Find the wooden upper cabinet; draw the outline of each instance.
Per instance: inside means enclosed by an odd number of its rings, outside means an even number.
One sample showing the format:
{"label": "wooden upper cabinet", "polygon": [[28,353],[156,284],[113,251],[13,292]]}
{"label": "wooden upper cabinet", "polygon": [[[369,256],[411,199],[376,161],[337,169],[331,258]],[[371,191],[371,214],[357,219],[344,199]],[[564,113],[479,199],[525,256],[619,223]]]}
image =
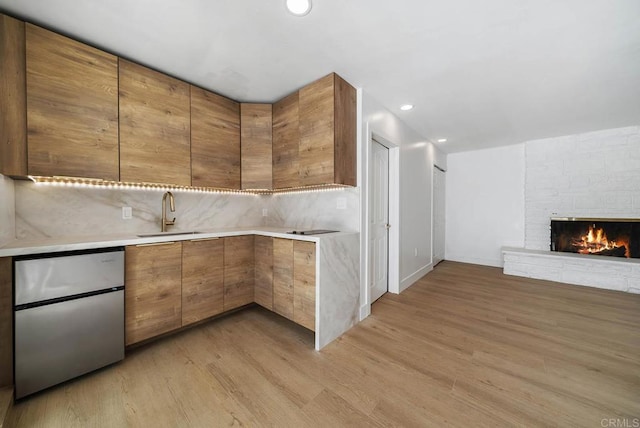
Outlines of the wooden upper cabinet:
{"label": "wooden upper cabinet", "polygon": [[272,104],[256,104],[242,103],[240,107],[241,115],[241,173],[242,189],[272,189]]}
{"label": "wooden upper cabinet", "polygon": [[356,186],[356,90],[336,74],[332,73],[303,88],[299,92],[299,131],[300,135],[299,152],[299,169],[301,185],[340,184]]}
{"label": "wooden upper cabinet", "polygon": [[201,240],[183,241],[182,246],[182,326],[187,325],[205,319],[223,312],[224,239],[207,239]]}
{"label": "wooden upper cabinet", "polygon": [[28,176],[27,165],[26,109],[25,34],[25,23],[0,13],[0,173],[10,176]]}
{"label": "wooden upper cabinet", "polygon": [[225,311],[233,309],[254,302],[255,265],[254,244],[254,235],[248,235],[244,236],[224,237],[224,290],[223,307]]}
{"label": "wooden upper cabinet", "polygon": [[241,189],[240,174],[240,104],[234,101],[197,87],[191,85],[191,148],[192,170],[192,185],[198,187],[210,187],[232,189]]}
{"label": "wooden upper cabinet", "polygon": [[273,310],[273,238],[264,236],[255,236],[255,286],[254,299],[256,303],[270,310]]}
{"label": "wooden upper cabinet", "polygon": [[120,58],[119,67],[120,159],[120,177],[122,182],[137,182],[158,183],[191,186],[190,121],[190,84]]}
{"label": "wooden upper cabinet", "polygon": [[129,246],[125,248],[125,340],[127,345],[135,343],[181,327],[182,321],[181,309],[182,303],[181,290],[182,244],[178,242],[149,245]]}
{"label": "wooden upper cabinet", "polygon": [[299,112],[299,94],[296,92],[273,104],[273,189],[279,189],[300,187],[298,151],[300,137],[299,130],[299,122],[298,118]]}
{"label": "wooden upper cabinet", "polygon": [[28,149],[28,168],[31,175],[88,177],[119,181],[118,141],[118,58],[113,55],[30,24],[26,24],[26,62]]}

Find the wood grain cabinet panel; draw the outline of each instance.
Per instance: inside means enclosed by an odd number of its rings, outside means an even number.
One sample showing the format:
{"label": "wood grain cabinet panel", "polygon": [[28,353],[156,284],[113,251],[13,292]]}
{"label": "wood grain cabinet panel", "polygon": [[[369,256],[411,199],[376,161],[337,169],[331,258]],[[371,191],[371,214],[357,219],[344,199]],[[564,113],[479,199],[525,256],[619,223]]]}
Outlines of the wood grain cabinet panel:
{"label": "wood grain cabinet panel", "polygon": [[118,181],[119,176],[118,129],[118,57],[30,24],[26,24],[26,64],[28,147],[28,167],[30,175],[87,177]]}
{"label": "wood grain cabinet panel", "polygon": [[187,186],[191,185],[190,120],[190,88],[189,84],[137,64],[121,59],[119,63],[120,129],[120,181],[133,182],[161,183]]}
{"label": "wood grain cabinet panel", "polygon": [[233,309],[254,302],[255,263],[254,248],[254,235],[248,235],[246,236],[237,236],[224,238],[224,290],[223,307],[225,311]]}
{"label": "wood grain cabinet panel", "polygon": [[232,189],[241,189],[240,172],[240,104],[234,101],[197,87],[191,85],[191,148],[192,170],[192,185],[198,187],[210,187]]}
{"label": "wood grain cabinet panel", "polygon": [[294,313],[293,321],[315,332],[316,296],[316,256],[315,243],[303,241],[294,241],[293,245],[294,273],[294,283],[293,287],[294,293]]}
{"label": "wood grain cabinet panel", "polygon": [[12,286],[13,265],[11,257],[0,258],[0,356],[0,387],[13,386],[13,309]]}
{"label": "wood grain cabinet panel", "polygon": [[341,184],[355,186],[356,182],[356,90],[336,74],[332,73],[306,86],[299,91],[299,131],[300,135],[299,152],[299,177],[301,185]]}
{"label": "wood grain cabinet panel", "polygon": [[273,104],[273,188],[278,189],[300,187],[299,168],[299,158],[298,149],[300,136],[298,114],[299,94],[296,92]]}
{"label": "wood grain cabinet panel", "polygon": [[273,311],[289,319],[293,320],[294,314],[294,263],[293,240],[278,238],[273,238]]}
{"label": "wood grain cabinet panel", "polygon": [[9,176],[28,176],[27,165],[26,95],[26,72],[25,68],[26,56],[25,25],[22,21],[0,14],[0,173]]}
{"label": "wood grain cabinet panel", "polygon": [[255,292],[254,299],[256,303],[270,310],[273,310],[273,238],[264,236],[255,236]]}
{"label": "wood grain cabinet panel", "polygon": [[164,243],[151,245],[127,246],[125,250],[125,332],[126,344],[130,345],[181,327],[182,320],[181,309],[182,302],[181,289],[182,243]]}
{"label": "wood grain cabinet panel", "polygon": [[241,115],[241,173],[242,189],[272,189],[272,104],[258,104],[242,103],[240,107]]}
{"label": "wood grain cabinet panel", "polygon": [[224,272],[224,239],[208,239],[204,240],[183,241],[182,246],[182,326],[186,325],[220,314],[223,310]]}

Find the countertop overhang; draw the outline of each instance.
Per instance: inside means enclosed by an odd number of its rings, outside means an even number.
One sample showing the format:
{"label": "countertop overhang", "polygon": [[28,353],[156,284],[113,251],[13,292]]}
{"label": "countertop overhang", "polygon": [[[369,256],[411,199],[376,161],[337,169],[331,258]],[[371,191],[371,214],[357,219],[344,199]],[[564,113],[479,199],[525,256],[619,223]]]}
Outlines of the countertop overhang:
{"label": "countertop overhang", "polygon": [[245,235],[256,235],[305,241],[316,242],[350,234],[355,234],[359,232],[339,232],[317,235],[309,235],[289,234],[290,228],[262,227],[247,227],[243,228],[209,229],[198,229],[197,235],[188,230],[183,234],[174,234],[180,230],[172,230],[170,235],[140,237],[134,234],[123,234],[84,236],[52,237],[33,239],[17,239],[0,246],[0,257],[6,257],[89,249],[168,242],[186,241],[199,239],[216,238]]}

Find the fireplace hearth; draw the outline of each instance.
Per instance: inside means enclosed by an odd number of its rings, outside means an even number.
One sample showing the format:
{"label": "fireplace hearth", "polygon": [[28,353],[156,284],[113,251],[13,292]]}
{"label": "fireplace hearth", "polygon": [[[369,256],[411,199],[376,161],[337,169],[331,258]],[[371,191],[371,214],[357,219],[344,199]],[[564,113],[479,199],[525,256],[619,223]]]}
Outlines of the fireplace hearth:
{"label": "fireplace hearth", "polygon": [[551,251],[565,252],[627,258],[640,258],[640,219],[609,219],[577,218],[551,218]]}

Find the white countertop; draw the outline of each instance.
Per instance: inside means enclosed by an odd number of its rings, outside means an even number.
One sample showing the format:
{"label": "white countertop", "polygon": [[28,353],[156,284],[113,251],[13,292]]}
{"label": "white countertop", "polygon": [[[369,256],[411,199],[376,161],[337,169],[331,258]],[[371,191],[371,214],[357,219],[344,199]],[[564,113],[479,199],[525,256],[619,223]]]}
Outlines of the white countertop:
{"label": "white countertop", "polygon": [[287,234],[292,228],[259,227],[239,228],[208,230],[198,230],[199,233],[194,234],[187,231],[183,234],[175,235],[178,230],[167,231],[168,235],[139,237],[135,235],[125,234],[86,236],[78,236],[58,237],[11,241],[0,247],[0,257],[6,257],[35,254],[100,248],[166,242],[245,235],[257,235],[316,242],[333,237],[356,233],[358,232],[338,232],[315,235],[309,235]]}

